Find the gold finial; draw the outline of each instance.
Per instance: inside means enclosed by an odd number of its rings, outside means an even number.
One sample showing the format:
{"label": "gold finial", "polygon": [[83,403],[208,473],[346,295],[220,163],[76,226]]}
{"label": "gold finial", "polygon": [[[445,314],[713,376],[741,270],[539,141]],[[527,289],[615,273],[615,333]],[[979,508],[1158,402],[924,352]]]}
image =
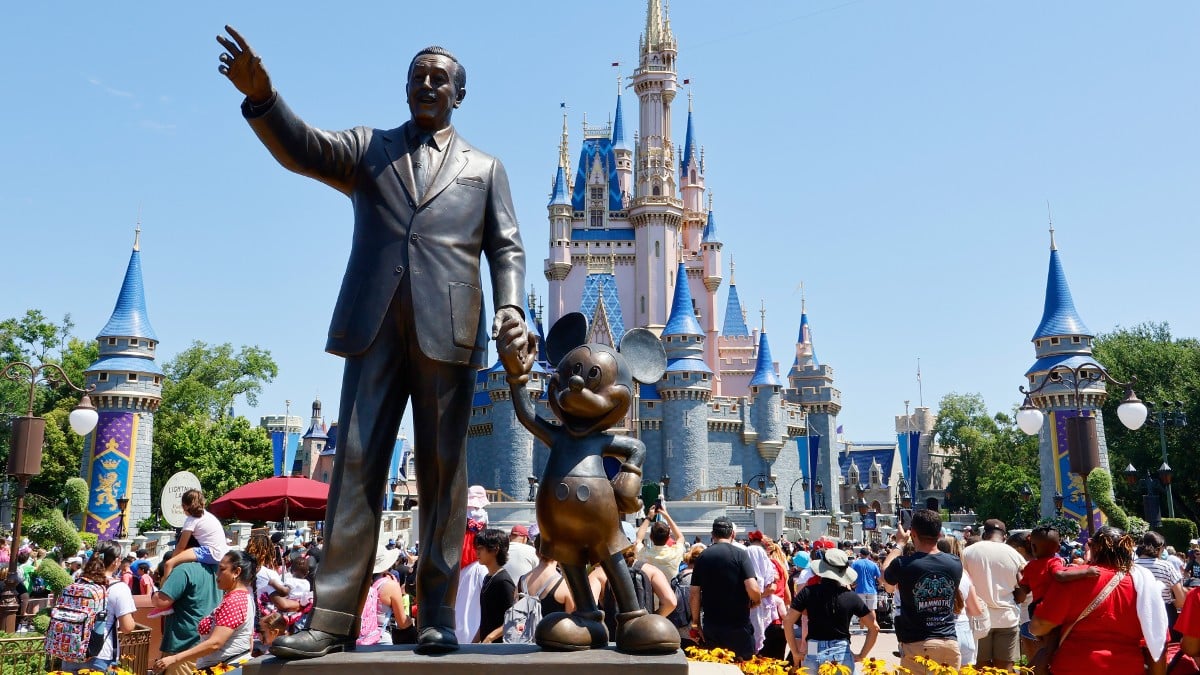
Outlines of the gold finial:
{"label": "gold finial", "polygon": [[1048,215],[1051,250],[1056,250],[1056,245],[1054,237],[1054,233],[1055,231],[1053,226],[1050,205],[1049,201],[1047,199],[1047,209]]}
{"label": "gold finial", "polygon": [[133,246],[133,251],[140,251],[140,234],[141,230],[140,226],[141,212],[141,207],[139,204],[138,215],[136,222],[135,231],[135,240]]}
{"label": "gold finial", "polygon": [[735,285],[735,268],[734,257],[731,252],[730,259],[730,286]]}
{"label": "gold finial", "polygon": [[691,113],[693,112],[693,93],[689,86],[688,93],[688,112]]}
{"label": "gold finial", "polygon": [[760,333],[765,333],[765,317],[766,313],[765,306],[765,300],[760,299]]}
{"label": "gold finial", "polygon": [[795,292],[797,291],[801,294],[802,308],[802,314],[806,313],[806,301],[804,289],[804,283],[805,282],[801,281],[797,284]]}
{"label": "gold finial", "polygon": [[713,193],[711,189],[707,193],[708,201],[708,205],[707,209],[710,213],[713,208]]}

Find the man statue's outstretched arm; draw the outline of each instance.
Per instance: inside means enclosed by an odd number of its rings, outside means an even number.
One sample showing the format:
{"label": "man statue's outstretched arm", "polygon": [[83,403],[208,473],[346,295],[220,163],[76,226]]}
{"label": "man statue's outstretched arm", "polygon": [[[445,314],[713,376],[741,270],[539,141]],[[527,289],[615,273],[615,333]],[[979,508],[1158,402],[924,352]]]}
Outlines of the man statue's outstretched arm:
{"label": "man statue's outstretched arm", "polygon": [[354,174],[361,152],[366,146],[367,131],[361,128],[340,132],[328,132],[308,126],[280,99],[259,56],[241,35],[230,26],[225,26],[230,37],[219,35],[216,39],[225,50],[219,57],[221,63],[217,69],[246,97],[241,109],[256,134],[281,165],[294,172],[317,179],[346,194],[352,191]]}

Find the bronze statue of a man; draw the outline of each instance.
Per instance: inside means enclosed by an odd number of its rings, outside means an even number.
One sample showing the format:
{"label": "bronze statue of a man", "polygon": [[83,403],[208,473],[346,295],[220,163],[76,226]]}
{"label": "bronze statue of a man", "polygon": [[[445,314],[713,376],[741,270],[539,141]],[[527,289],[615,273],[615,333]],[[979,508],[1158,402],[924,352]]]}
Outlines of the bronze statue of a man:
{"label": "bronze statue of a man", "polygon": [[418,653],[437,653],[456,649],[454,604],[465,523],[466,479],[465,452],[468,419],[477,370],[485,364],[487,338],[480,268],[480,254],[487,258],[496,313],[491,334],[506,348],[520,349],[528,338],[523,309],[525,259],[505,170],[499,161],[469,145],[449,122],[465,95],[466,71],[450,52],[435,46],[421,50],[409,65],[406,88],[411,120],[390,131],[360,127],[338,133],[312,128],[295,115],[274,89],[259,56],[236,31],[226,25],[229,36],[216,37],[223,48],[219,69],[245,97],[241,111],[258,137],[284,168],[316,179],[348,195],[354,208],[353,244],[328,334],[327,351],[345,357],[338,442],[325,523],[326,550],[315,581],[316,602],[309,630],[275,640],[271,652],[282,658],[310,658],[341,650],[354,642],[361,605],[367,594],[391,452],[407,402],[413,400],[417,484],[420,496],[419,537],[422,546],[417,567]]}

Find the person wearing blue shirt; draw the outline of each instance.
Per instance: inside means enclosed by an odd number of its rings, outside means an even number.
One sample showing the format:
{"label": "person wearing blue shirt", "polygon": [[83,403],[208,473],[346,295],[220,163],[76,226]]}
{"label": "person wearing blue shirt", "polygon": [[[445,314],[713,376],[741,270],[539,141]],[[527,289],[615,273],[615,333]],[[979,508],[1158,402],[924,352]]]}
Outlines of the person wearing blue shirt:
{"label": "person wearing blue shirt", "polygon": [[857,572],[857,579],[855,585],[855,592],[861,597],[868,608],[874,611],[877,607],[877,581],[881,574],[879,567],[872,558],[869,549],[862,547],[857,550],[858,556],[851,564],[851,568]]}

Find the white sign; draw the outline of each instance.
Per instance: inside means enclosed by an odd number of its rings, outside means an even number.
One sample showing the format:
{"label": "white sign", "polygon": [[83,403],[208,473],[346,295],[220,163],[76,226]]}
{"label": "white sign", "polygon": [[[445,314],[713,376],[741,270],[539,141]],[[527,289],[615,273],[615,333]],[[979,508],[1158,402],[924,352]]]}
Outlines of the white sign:
{"label": "white sign", "polygon": [[162,491],[160,502],[164,519],[174,528],[182,527],[187,517],[181,505],[181,500],[184,493],[191,489],[202,489],[199,479],[193,474],[187,471],[180,471],[170,477]]}

